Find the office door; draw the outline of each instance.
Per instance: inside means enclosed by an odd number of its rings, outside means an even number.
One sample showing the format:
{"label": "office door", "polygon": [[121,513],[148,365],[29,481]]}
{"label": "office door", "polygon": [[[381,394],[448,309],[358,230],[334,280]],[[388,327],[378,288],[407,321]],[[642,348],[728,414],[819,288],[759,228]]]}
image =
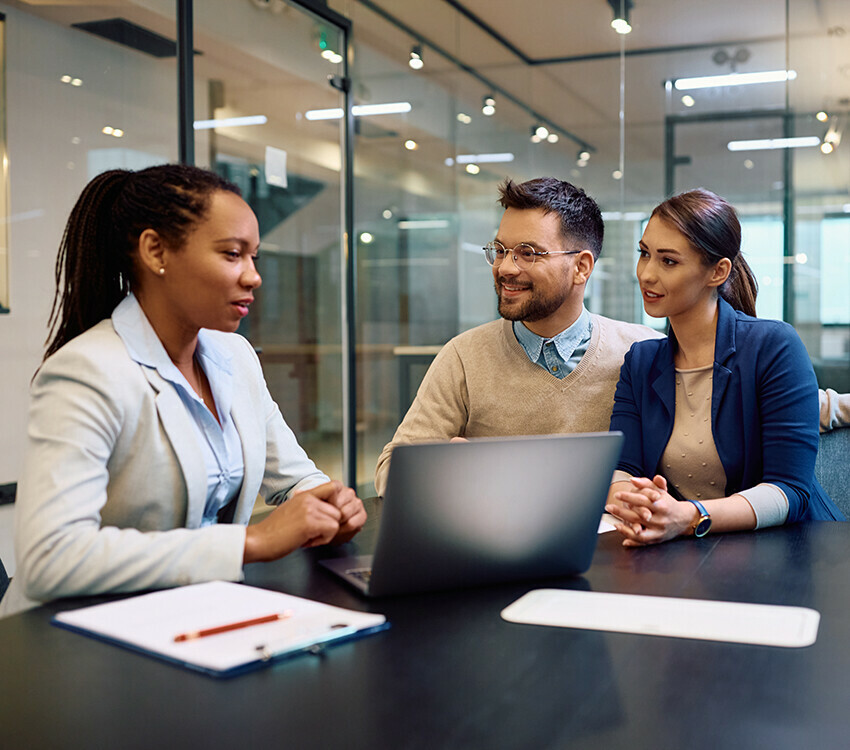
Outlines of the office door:
{"label": "office door", "polygon": [[347,460],[349,386],[345,305],[346,281],[346,128],[344,87],[346,28],[292,3],[234,3],[227,0],[207,0],[194,4],[195,138],[196,163],[208,166],[238,184],[258,217],[261,237],[259,268],[263,281],[252,310],[239,330],[258,349],[271,393],[302,445],[323,471],[336,478],[349,479]]}

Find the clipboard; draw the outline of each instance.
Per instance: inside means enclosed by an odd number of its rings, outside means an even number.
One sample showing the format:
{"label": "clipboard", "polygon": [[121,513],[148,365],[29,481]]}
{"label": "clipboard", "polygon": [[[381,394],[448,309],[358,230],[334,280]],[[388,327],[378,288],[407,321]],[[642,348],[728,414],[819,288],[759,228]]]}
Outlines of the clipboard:
{"label": "clipboard", "polygon": [[[160,591],[56,614],[51,620],[54,625],[214,677],[227,678],[305,653],[316,653],[327,646],[365,636],[389,628],[384,615],[345,609],[282,593],[231,582],[214,581]],[[270,617],[278,613],[286,613],[280,617]]]}

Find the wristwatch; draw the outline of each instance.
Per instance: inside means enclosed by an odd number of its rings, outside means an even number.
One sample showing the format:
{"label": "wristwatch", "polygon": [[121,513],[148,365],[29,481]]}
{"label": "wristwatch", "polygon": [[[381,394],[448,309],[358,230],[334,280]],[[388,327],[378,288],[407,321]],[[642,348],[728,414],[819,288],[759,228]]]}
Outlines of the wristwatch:
{"label": "wristwatch", "polygon": [[694,504],[699,512],[699,516],[693,524],[691,528],[695,537],[703,537],[709,532],[712,522],[711,517],[703,505],[698,500],[688,499],[687,501]]}

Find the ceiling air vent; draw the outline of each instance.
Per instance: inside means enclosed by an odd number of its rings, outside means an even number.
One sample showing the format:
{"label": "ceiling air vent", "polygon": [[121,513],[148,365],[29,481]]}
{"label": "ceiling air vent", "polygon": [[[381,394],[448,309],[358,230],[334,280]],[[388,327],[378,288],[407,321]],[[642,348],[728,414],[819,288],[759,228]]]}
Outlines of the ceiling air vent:
{"label": "ceiling air vent", "polygon": [[176,42],[120,17],[98,21],[86,22],[73,24],[74,28],[80,29],[158,58],[176,57]]}

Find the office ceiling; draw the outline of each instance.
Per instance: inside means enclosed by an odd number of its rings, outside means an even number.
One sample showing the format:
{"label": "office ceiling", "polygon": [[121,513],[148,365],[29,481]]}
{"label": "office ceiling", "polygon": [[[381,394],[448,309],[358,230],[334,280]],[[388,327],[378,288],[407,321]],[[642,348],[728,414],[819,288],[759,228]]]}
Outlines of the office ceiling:
{"label": "office ceiling", "polygon": [[[376,85],[393,75],[387,61],[406,61],[412,42],[422,42],[425,67],[416,74],[450,92],[458,105],[475,117],[462,137],[469,141],[476,130],[482,144],[479,152],[498,142],[507,122],[516,133],[529,134],[538,113],[562,135],[559,143],[529,146],[524,155],[525,170],[559,169],[588,187],[610,206],[656,200],[664,191],[665,117],[672,115],[690,118],[676,128],[676,155],[686,163],[677,168],[674,188],[683,190],[695,181],[735,195],[769,201],[781,194],[781,151],[730,154],[725,145],[731,140],[783,136],[781,117],[742,117],[745,112],[794,112],[793,134],[824,136],[830,126],[843,133],[850,109],[850,3],[845,0],[790,0],[787,16],[785,0],[742,2],[738,0],[635,0],[630,13],[632,32],[622,38],[610,28],[613,12],[608,0],[534,0],[525,3],[470,0],[347,0],[330,4],[353,19],[356,41],[381,52],[358,62],[363,79]],[[799,196],[848,196],[850,141],[826,156],[816,148],[794,151],[794,184]],[[798,73],[792,82],[708,89],[693,93],[694,105],[685,107],[681,92],[665,90],[665,82],[682,77],[786,69]],[[497,94],[497,114],[492,118],[480,117],[480,102],[488,87],[482,77],[524,104],[518,108]],[[620,132],[621,80],[623,84],[624,142],[624,184],[611,176],[620,166]],[[574,164],[583,143],[594,151],[585,168]],[[831,114],[825,124],[813,117],[821,109]],[[716,115],[717,122],[698,124],[697,120]],[[397,71],[409,80],[411,71]]]}
{"label": "office ceiling", "polygon": [[[586,186],[609,211],[652,205],[665,194],[665,125],[670,115],[681,118],[675,129],[675,190],[703,184],[738,200],[767,203],[781,201],[784,151],[729,153],[729,140],[783,136],[782,112],[792,111],[794,134],[823,136],[831,128],[843,136],[850,118],[850,0],[788,0],[738,0],[632,0],[630,34],[622,37],[611,29],[612,9],[608,0],[530,0],[526,3],[486,0],[329,0],[328,6],[352,20],[354,95],[361,104],[406,99],[414,106],[410,114],[362,119],[355,166],[361,175],[413,193],[437,195],[447,190],[445,160],[463,153],[513,152],[514,163],[485,165],[475,178],[453,166],[455,178],[469,184],[455,189],[475,193],[473,178],[487,184],[507,174],[521,178],[549,172]],[[325,83],[326,73],[338,70],[313,54],[314,34],[300,12],[285,9],[281,0],[206,0],[195,4],[196,73],[225,81],[234,113],[267,113],[270,123],[258,138],[266,143],[291,143],[291,151],[310,151],[301,115],[310,108],[333,106],[335,94]],[[6,3],[64,25],[119,16],[166,36],[174,36],[173,0],[103,0],[99,3],[13,0]],[[794,151],[793,180],[798,198],[841,206],[850,201],[850,137],[829,156],[814,147]],[[684,105],[681,93],[664,88],[667,81],[688,76],[787,69],[798,72],[792,82],[707,89],[693,93],[693,107]],[[560,136],[558,143],[531,144],[530,129],[541,121]],[[406,66],[412,44],[421,44],[425,67],[416,73]],[[252,138],[248,129],[231,143],[239,153],[251,154]],[[338,137],[333,123],[313,123],[315,136]],[[481,115],[482,96],[495,93],[496,115]],[[327,149],[313,161],[319,170],[335,169]],[[404,153],[402,143],[412,137],[420,146],[416,153]],[[586,148],[593,153],[585,166],[577,164],[578,153]],[[455,120],[459,111],[472,117],[468,126]],[[826,123],[814,119],[820,109],[831,115]],[[257,23],[272,35],[258,40]],[[213,29],[215,15],[231,19]]]}

